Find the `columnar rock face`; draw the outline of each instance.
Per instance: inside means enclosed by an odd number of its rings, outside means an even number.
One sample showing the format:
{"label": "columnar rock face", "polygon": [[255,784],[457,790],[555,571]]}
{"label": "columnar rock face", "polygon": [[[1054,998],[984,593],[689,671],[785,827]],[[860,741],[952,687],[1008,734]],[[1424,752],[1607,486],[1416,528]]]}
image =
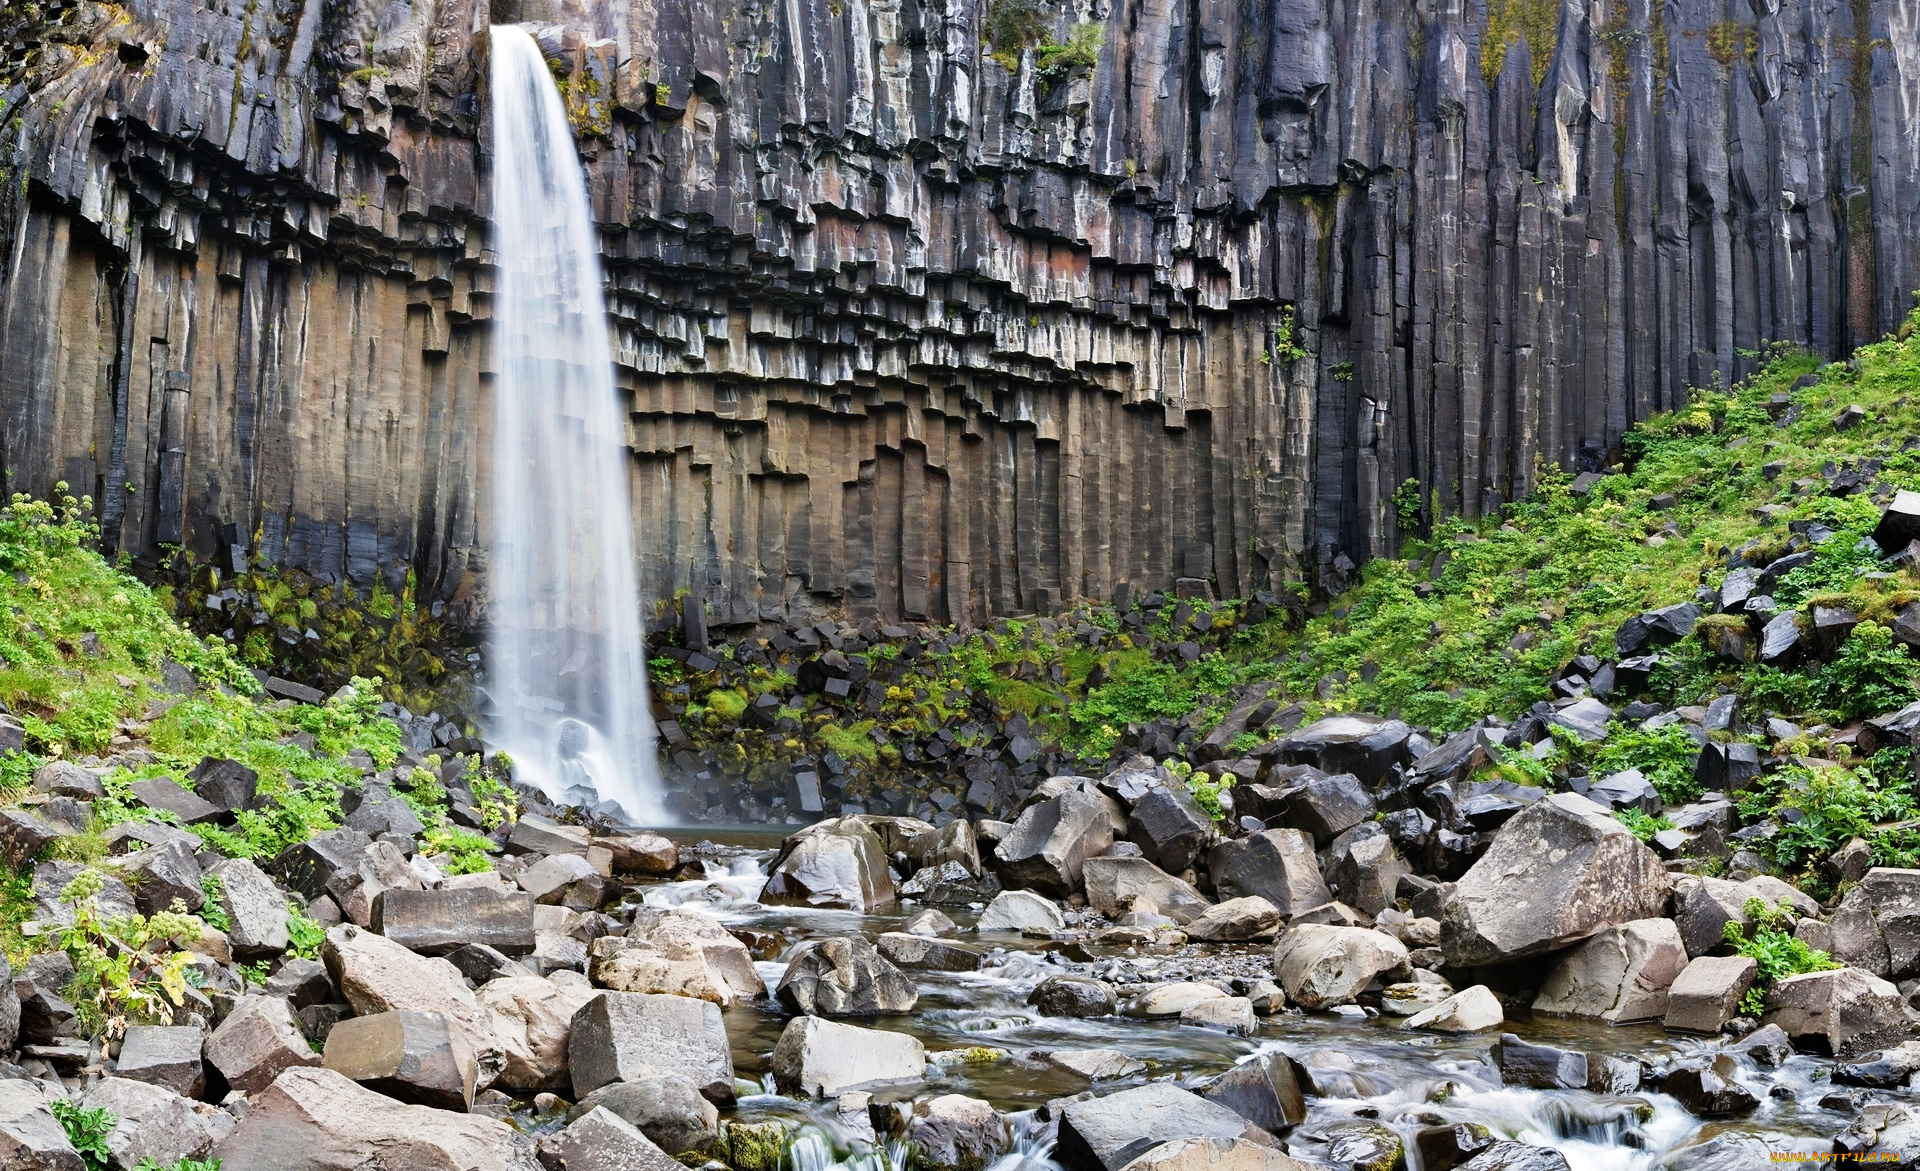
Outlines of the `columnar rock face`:
{"label": "columnar rock face", "polygon": [[991,41],[1011,0],[762,4],[755,0],[475,0],[54,3],[47,29],[8,15],[5,35],[40,48],[0,89],[10,126],[0,159],[0,463],[7,491],[94,493],[109,543],[148,558],[170,544],[370,581],[411,567],[428,597],[469,605],[484,589],[489,403],[485,30],[490,20],[538,21],[576,119],[602,239],[630,437],[642,589],[660,599],[685,586],[719,623],[842,612],[969,620],[1202,576],[1234,594],[1394,548],[1405,511],[1483,512],[1526,489],[1537,459],[1595,467],[1628,424],[1701,384],[1738,377],[1766,338],[1837,352],[1895,324],[1920,276],[1920,148],[1900,113],[1920,103],[1920,56],[1897,1],[1564,0],[1534,44],[1470,0],[1270,0],[1245,6],[1117,0],[1035,5],[1063,44],[1083,20],[1101,32],[1090,63]]}

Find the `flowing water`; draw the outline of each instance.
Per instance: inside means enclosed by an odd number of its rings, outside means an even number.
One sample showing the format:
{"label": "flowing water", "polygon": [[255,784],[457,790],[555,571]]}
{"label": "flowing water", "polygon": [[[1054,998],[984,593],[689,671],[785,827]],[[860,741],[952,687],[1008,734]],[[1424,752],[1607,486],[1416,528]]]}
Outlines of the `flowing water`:
{"label": "flowing water", "polygon": [[631,821],[665,821],[646,688],[644,635],[634,567],[626,424],[615,383],[601,276],[583,174],[563,105],[538,43],[520,26],[495,26],[492,31],[494,349],[493,549],[489,572],[490,739],[511,754],[518,776],[559,800],[589,806],[615,801]]}
{"label": "flowing water", "polygon": [[[1084,951],[1011,935],[963,933],[960,939],[998,949],[983,972],[911,972],[921,996],[910,1016],[853,1022],[913,1034],[933,1053],[989,1046],[1009,1052],[1003,1060],[930,1064],[926,1084],[878,1092],[877,1099],[963,1093],[985,1098],[1004,1112],[1027,1112],[1050,1099],[1085,1092],[1089,1084],[1033,1057],[1048,1049],[1113,1048],[1150,1063],[1146,1073],[1097,1086],[1103,1093],[1163,1077],[1193,1088],[1256,1052],[1285,1051],[1310,1068],[1319,1088],[1306,1122],[1286,1137],[1291,1152],[1307,1160],[1324,1160],[1324,1133],[1359,1119],[1377,1121],[1409,1137],[1422,1126],[1478,1122],[1498,1136],[1561,1150],[1574,1171],[1654,1171],[1676,1161],[1694,1168],[1749,1167],[1767,1164],[1769,1152],[1826,1150],[1853,1115],[1819,1107],[1831,1062],[1797,1055],[1780,1068],[1764,1068],[1741,1056],[1739,1078],[1760,1101],[1753,1113],[1730,1119],[1702,1121],[1669,1096],[1651,1091],[1620,1098],[1583,1091],[1542,1091],[1504,1086],[1487,1053],[1495,1034],[1451,1037],[1400,1030],[1390,1018],[1287,1012],[1261,1020],[1257,1035],[1244,1038],[1177,1024],[1126,1017],[1071,1019],[1039,1016],[1025,1001],[1035,985],[1052,974],[1092,975],[1117,981],[1122,999],[1154,980],[1156,966],[1172,975],[1196,956],[1237,955],[1256,971],[1269,962],[1270,945],[1217,945],[1181,954],[1087,943]],[[706,878],[646,886],[634,896],[648,906],[697,909],[735,928],[785,935],[785,955],[808,938],[896,930],[918,907],[899,907],[874,915],[757,903],[775,835],[757,832],[725,836],[730,849],[706,850]],[[806,1103],[771,1093],[770,1055],[787,1018],[774,1004],[727,1012],[738,1077],[760,1089],[741,1098],[739,1117],[799,1123],[786,1171],[884,1171],[901,1166],[884,1144],[866,1145],[847,1135],[829,1103]],[[1721,1041],[1669,1035],[1655,1025],[1620,1026],[1534,1017],[1506,1025],[1525,1039],[1648,1061],[1656,1067],[1720,1047]],[[1025,1135],[990,1171],[1058,1171],[1049,1158],[1051,1133],[1020,1113]],[[1723,1141],[1714,1161],[1688,1161],[1687,1148],[1716,1137]],[[783,959],[757,964],[771,990],[785,969]],[[977,917],[966,908],[940,907],[965,929]],[[1421,1171],[1410,1142],[1408,1171]]]}

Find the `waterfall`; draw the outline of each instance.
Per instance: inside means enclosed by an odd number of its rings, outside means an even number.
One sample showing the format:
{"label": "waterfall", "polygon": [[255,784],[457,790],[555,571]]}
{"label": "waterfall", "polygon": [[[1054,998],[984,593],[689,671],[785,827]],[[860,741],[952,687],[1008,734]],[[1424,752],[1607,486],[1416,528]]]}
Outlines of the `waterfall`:
{"label": "waterfall", "polygon": [[665,819],[646,684],[644,636],[634,563],[625,420],[617,391],[593,226],[574,138],[556,85],[534,37],[518,26],[492,28],[494,291],[493,549],[489,572],[489,659],[493,741],[512,756],[518,777],[571,804],[615,801],[630,819],[657,824]]}

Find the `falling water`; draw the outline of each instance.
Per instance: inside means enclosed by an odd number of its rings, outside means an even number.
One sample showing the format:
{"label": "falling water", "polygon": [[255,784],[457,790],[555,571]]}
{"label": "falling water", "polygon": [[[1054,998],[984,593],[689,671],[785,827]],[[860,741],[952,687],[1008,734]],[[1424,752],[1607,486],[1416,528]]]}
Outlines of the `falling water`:
{"label": "falling water", "polygon": [[531,34],[517,26],[492,29],[493,199],[497,285],[494,295],[495,343],[494,549],[491,567],[490,650],[495,742],[513,757],[517,775],[558,799],[587,804],[612,800],[632,819],[658,823],[664,816],[646,688],[644,639],[634,568],[624,423],[616,389],[593,226],[570,124],[543,55]]}

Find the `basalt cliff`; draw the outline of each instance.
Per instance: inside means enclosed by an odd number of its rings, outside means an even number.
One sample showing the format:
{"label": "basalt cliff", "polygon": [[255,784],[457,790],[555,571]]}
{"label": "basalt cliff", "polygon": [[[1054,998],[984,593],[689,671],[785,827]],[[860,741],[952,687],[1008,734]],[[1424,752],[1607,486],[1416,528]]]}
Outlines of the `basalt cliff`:
{"label": "basalt cliff", "polygon": [[40,0],[0,15],[0,466],[8,491],[92,493],[110,546],[149,561],[180,545],[203,559],[273,563],[363,584],[411,571],[423,595],[470,610],[485,598],[490,443],[487,26],[534,22],[574,118],[600,231],[622,389],[629,396],[636,542],[647,594],[699,598],[716,624],[866,615],[967,622],[1197,578],[1239,595],[1294,577],[1331,582],[1438,514],[1482,514],[1525,490],[1541,466],[1602,467],[1630,422],[1747,372],[1774,341],[1837,355],[1897,324],[1920,280],[1920,9],[1909,0],[605,0]]}

